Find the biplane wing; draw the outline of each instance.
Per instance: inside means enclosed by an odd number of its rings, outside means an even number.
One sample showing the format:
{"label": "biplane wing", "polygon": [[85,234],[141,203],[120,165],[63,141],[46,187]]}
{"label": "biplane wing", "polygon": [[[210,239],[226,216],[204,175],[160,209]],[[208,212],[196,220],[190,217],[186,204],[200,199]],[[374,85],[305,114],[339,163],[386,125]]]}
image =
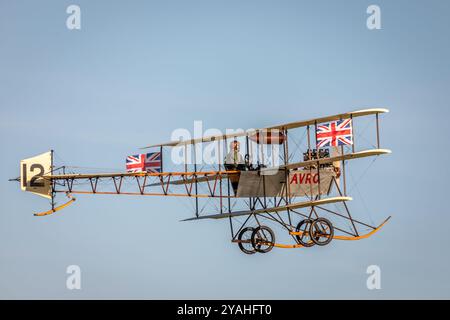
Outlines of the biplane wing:
{"label": "biplane wing", "polygon": [[187,145],[199,143],[209,142],[252,135],[260,131],[281,130],[298,128],[330,121],[353,118],[370,115],[376,115],[389,112],[389,110],[385,108],[372,108],[360,110],[339,114],[302,121],[294,122],[272,126],[261,129],[252,129],[245,131],[228,134],[204,137],[185,140],[171,141],[165,143],[150,145],[140,149],[145,149],[154,147],[171,146],[171,147]]}
{"label": "biplane wing", "polygon": [[285,211],[289,209],[296,209],[317,206],[339,202],[346,201],[351,201],[352,199],[351,197],[340,196],[334,197],[310,201],[299,202],[293,203],[283,206],[253,210],[232,212],[212,215],[208,215],[190,218],[181,221],[188,221],[204,219],[220,219],[232,217],[242,216],[254,214],[261,214],[281,211]]}
{"label": "biplane wing", "polygon": [[342,154],[330,157],[310,160],[282,165],[278,167],[260,169],[262,173],[267,172],[271,172],[275,169],[294,169],[313,166],[336,162],[341,161],[373,156],[377,156],[385,154],[390,154],[392,150],[386,149],[369,149],[371,150],[366,150],[352,153]]}
{"label": "biplane wing", "polygon": [[363,116],[374,115],[382,113],[387,113],[390,111],[385,108],[371,108],[369,109],[365,109],[344,113],[328,116],[318,118],[314,118],[309,120],[293,122],[285,124],[278,125],[265,128],[266,130],[279,129],[279,130],[286,129],[291,129],[295,128],[304,127],[311,125],[338,120],[354,118]]}

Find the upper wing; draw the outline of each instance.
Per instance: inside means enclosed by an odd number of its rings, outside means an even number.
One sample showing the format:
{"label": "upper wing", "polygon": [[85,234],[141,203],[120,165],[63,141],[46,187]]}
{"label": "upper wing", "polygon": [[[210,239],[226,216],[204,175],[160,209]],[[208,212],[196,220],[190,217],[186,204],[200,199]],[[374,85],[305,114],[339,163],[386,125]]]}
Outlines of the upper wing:
{"label": "upper wing", "polygon": [[235,138],[245,136],[256,132],[258,130],[251,130],[244,132],[240,132],[231,134],[227,134],[215,136],[208,136],[206,137],[193,139],[185,140],[172,141],[160,144],[150,145],[142,148],[140,149],[145,149],[154,147],[167,146],[181,146],[205,142],[210,142],[228,139],[229,138]]}
{"label": "upper wing", "polygon": [[353,118],[358,117],[389,112],[389,110],[384,108],[373,108],[367,109],[360,110],[324,117],[318,118],[314,118],[309,120],[289,123],[268,127],[261,129],[252,129],[245,132],[234,133],[214,136],[209,136],[200,138],[185,140],[172,141],[160,144],[151,145],[141,148],[144,149],[153,147],[166,146],[181,146],[205,142],[211,142],[231,138],[235,138],[245,136],[252,135],[261,130],[280,130],[297,128],[315,124],[320,123],[343,119]]}
{"label": "upper wing", "polygon": [[377,114],[390,112],[385,108],[372,108],[370,109],[366,109],[355,111],[340,114],[329,116],[318,118],[314,118],[309,120],[289,123],[271,127],[265,128],[269,130],[274,129],[289,129],[308,126],[311,125],[333,121],[358,117]]}

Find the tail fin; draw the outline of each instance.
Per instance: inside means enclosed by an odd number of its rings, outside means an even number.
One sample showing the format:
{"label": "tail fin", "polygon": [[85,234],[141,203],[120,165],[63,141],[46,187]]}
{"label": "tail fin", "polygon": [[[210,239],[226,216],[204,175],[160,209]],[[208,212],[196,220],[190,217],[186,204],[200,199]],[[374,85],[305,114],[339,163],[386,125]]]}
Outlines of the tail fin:
{"label": "tail fin", "polygon": [[52,169],[52,163],[53,153],[54,152],[50,151],[31,158],[21,160],[20,165],[20,178],[21,190],[24,191],[31,192],[40,196],[51,199],[52,197],[52,183],[50,179],[43,177],[51,175]]}

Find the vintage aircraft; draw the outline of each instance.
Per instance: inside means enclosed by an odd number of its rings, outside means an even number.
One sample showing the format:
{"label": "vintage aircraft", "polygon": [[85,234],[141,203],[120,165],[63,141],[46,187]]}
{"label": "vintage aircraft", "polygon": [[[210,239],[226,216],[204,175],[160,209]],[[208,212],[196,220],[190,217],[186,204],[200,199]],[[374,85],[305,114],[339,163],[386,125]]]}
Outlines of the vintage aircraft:
{"label": "vintage aircraft", "polygon": [[[148,196],[186,197],[194,200],[194,216],[183,220],[188,221],[204,219],[229,219],[232,241],[246,254],[269,252],[273,247],[286,248],[296,248],[327,245],[332,240],[357,240],[367,238],[375,233],[388,221],[389,217],[377,227],[351,216],[347,202],[353,199],[347,195],[347,161],[355,159],[390,154],[391,150],[380,148],[380,114],[388,113],[387,109],[373,108],[258,129],[175,141],[144,147],[157,150],[156,152],[127,157],[127,172],[103,173],[76,173],[66,166],[54,166],[53,151],[20,161],[21,178],[12,179],[20,182],[21,189],[51,199],[51,209],[35,216],[45,216],[61,210],[75,201],[74,194],[142,195]],[[292,244],[276,243],[274,231],[266,223],[276,224],[284,229]],[[210,155],[217,160],[206,163],[198,161],[200,147],[212,151]],[[356,138],[369,143],[370,149],[356,150]],[[55,200],[58,194],[66,194],[69,200],[58,207]],[[361,119],[370,120],[358,135],[356,123]],[[374,126],[371,143],[364,135],[369,125]],[[183,160],[173,164],[174,155]],[[239,145],[245,145],[243,157]],[[364,234],[360,233],[363,228],[369,231]],[[207,208],[214,212],[204,214]],[[170,165],[177,170],[167,170]],[[167,152],[171,152],[172,157],[167,157]]]}

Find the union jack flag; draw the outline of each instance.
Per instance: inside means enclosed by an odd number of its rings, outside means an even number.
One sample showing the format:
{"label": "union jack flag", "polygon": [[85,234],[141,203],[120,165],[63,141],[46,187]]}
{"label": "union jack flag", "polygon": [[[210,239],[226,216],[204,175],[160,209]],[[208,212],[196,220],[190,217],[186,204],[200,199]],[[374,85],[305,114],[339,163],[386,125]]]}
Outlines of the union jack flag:
{"label": "union jack flag", "polygon": [[152,152],[154,153],[141,154],[129,156],[126,159],[126,171],[134,173],[139,172],[152,172],[156,173],[161,172],[161,152]]}
{"label": "union jack flag", "polygon": [[352,119],[346,119],[344,120],[339,120],[319,125],[317,128],[316,134],[317,148],[325,147],[330,146],[351,145],[353,144],[352,125]]}

